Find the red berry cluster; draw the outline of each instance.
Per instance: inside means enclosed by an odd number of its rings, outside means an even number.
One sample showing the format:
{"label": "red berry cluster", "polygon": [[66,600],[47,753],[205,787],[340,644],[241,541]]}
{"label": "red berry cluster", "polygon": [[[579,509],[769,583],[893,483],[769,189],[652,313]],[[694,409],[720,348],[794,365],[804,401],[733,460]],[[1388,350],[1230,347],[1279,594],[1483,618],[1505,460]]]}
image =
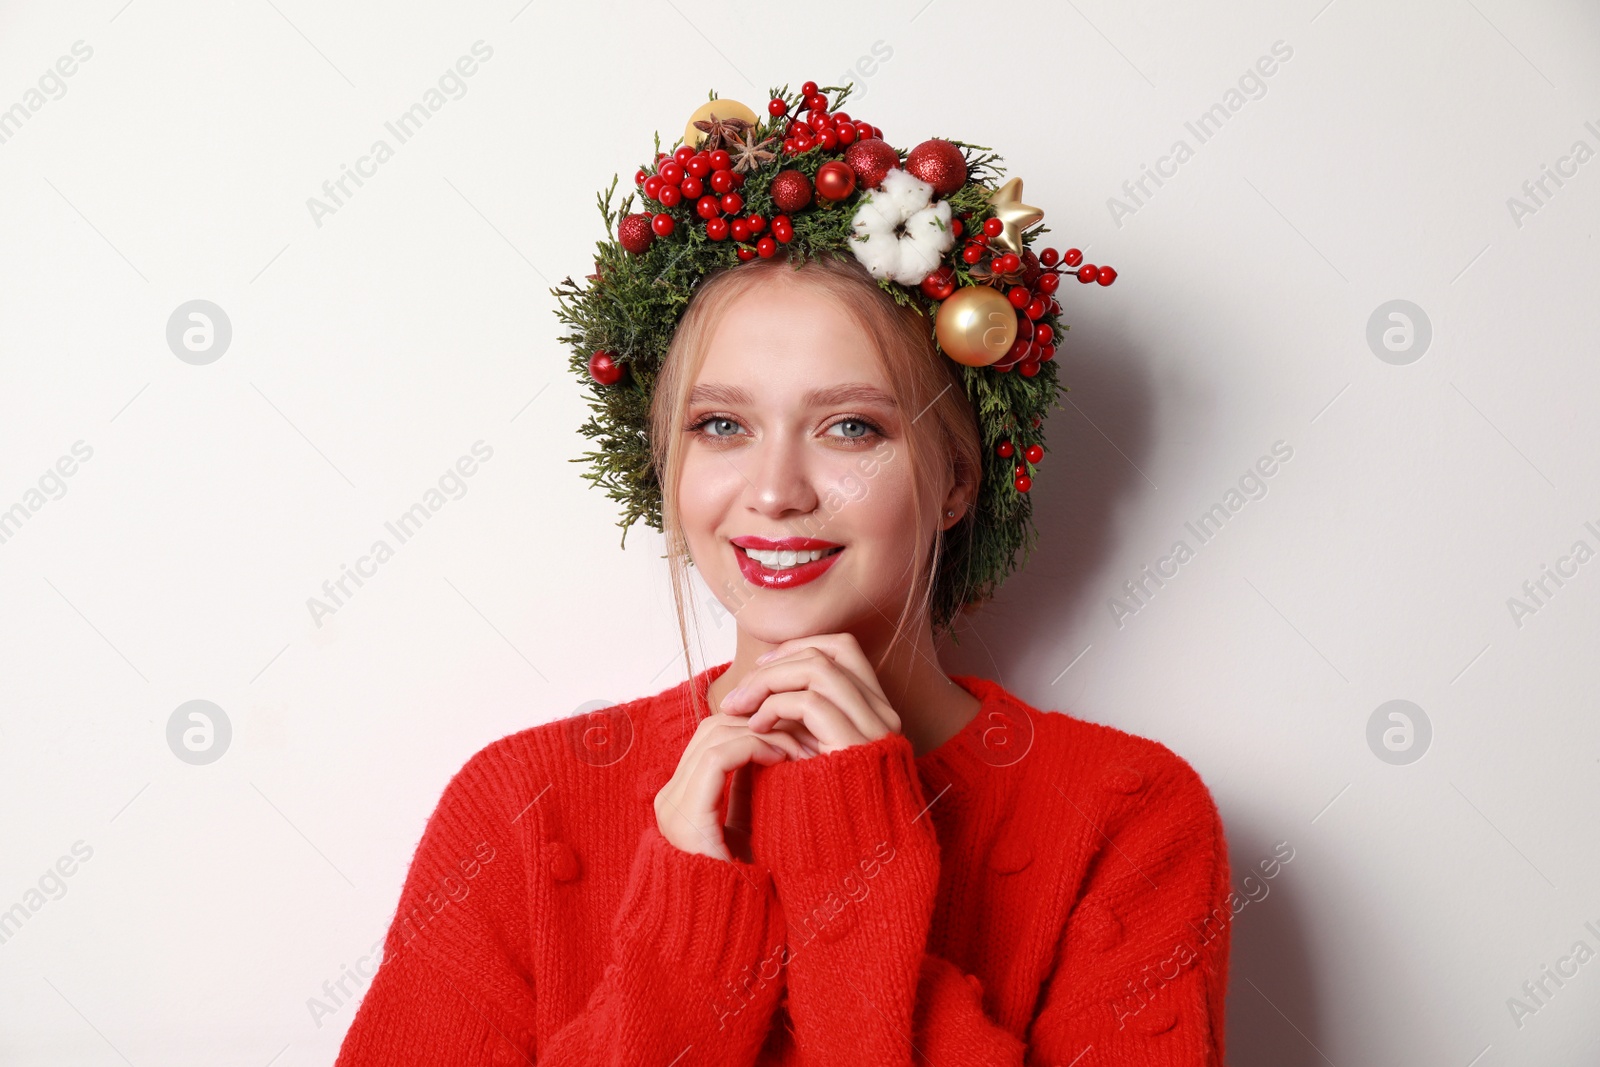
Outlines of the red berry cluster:
{"label": "red berry cluster", "polygon": [[[681,145],[672,153],[659,153],[653,174],[640,167],[634,178],[644,197],[664,209],[691,205],[712,241],[734,240],[740,261],[771,257],[794,236],[792,220],[783,213],[769,219],[757,213],[744,214],[745,200],[739,191],[748,176],[734,169],[730,153],[720,148],[708,152]],[[883,132],[869,123],[853,120],[844,112],[829,113],[827,96],[819,92],[815,82],[809,81],[802,86],[804,117],[790,120],[784,132],[783,152],[795,156],[816,147],[836,149]],[[673,234],[678,221],[667,210],[629,214],[619,225],[618,240],[629,253],[641,254],[648,250],[655,237]],[[788,103],[776,97],[768,105],[769,114],[779,119],[789,112]]]}
{"label": "red berry cluster", "polygon": [[[846,147],[858,140],[882,136],[882,131],[870,123],[854,120],[845,112],[829,112],[827,96],[819,91],[816,81],[806,81],[801,88],[805,117],[790,119],[784,133],[783,150],[786,155],[799,155],[817,146],[830,150]],[[772,117],[781,118],[788,114],[788,105],[781,97],[769,101],[768,110]]]}
{"label": "red berry cluster", "polygon": [[[1029,465],[1037,466],[1043,460],[1044,450],[1040,444],[1030,444],[1023,451],[1023,456],[1026,462],[1017,462],[1013,474],[1013,485],[1020,492],[1027,492],[1031,489],[1032,479],[1028,472]],[[996,454],[1003,458],[1010,458],[1016,454],[1016,447],[1010,439],[1003,439],[996,447]]]}

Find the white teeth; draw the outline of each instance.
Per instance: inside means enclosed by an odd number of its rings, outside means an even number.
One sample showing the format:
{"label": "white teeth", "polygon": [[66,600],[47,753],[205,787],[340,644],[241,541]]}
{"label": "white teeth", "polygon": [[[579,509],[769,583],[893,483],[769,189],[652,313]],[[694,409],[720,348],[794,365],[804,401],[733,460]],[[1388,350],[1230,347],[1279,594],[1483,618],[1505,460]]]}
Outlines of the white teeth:
{"label": "white teeth", "polygon": [[832,549],[794,551],[762,550],[747,547],[746,552],[750,558],[770,569],[786,569],[817,560],[831,553]]}

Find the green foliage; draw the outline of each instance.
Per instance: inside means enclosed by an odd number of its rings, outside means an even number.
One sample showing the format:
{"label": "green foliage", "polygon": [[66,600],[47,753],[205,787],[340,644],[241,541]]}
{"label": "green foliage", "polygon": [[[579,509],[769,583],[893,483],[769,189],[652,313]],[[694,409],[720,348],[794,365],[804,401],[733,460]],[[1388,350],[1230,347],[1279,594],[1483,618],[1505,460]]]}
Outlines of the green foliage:
{"label": "green foliage", "polygon": [[[661,531],[661,488],[652,461],[649,434],[649,402],[675,329],[701,279],[740,263],[733,240],[711,241],[689,202],[668,209],[652,203],[647,210],[671,214],[677,224],[671,236],[655,238],[644,254],[629,254],[614,237],[621,220],[633,211],[633,191],[612,208],[619,178],[597,200],[607,236],[596,243],[596,272],[579,285],[570,276],[550,292],[557,298],[557,317],[568,329],[559,339],[570,347],[569,368],[587,386],[591,415],[579,430],[595,447],[570,461],[587,465],[582,475],[622,506],[622,543],[637,520]],[[961,376],[978,421],[984,456],[983,483],[971,516],[948,532],[933,604],[934,628],[945,629],[963,605],[988,599],[1009,574],[1026,563],[1037,544],[1030,495],[1014,488],[1014,470],[1028,444],[1043,444],[1042,424],[1064,390],[1055,360],[1044,362],[1035,376],[963,366]],[[790,216],[795,234],[784,250],[789,257],[851,256],[852,219],[865,190],[836,203],[820,199]],[[947,199],[955,217],[966,215],[972,232],[990,215],[989,200],[1003,173],[1000,157],[987,148],[947,138],[962,151],[968,166],[968,183]],[[782,155],[749,175],[741,191],[747,214],[775,215],[769,188],[780,170],[798,169],[814,182],[818,167],[843,153],[817,146],[797,156]],[[900,304],[922,310],[932,337],[938,305],[916,289],[881,279],[879,285]],[[588,372],[592,353],[607,350],[625,371],[616,385],[600,386]],[[773,138],[770,149],[778,152],[788,120],[759,113],[755,139]],[[958,254],[960,240],[944,260],[954,268],[957,287],[979,284]],[[832,110],[842,110],[852,87],[826,86]],[[804,99],[786,86],[773,92],[797,115]],[[1052,326],[1058,344],[1067,328],[1049,315],[1039,321]],[[1001,458],[994,449],[1004,439],[1015,445],[1013,457]],[[1048,230],[1040,224],[1022,235],[1026,247]],[[644,173],[653,175],[660,148],[659,134]]]}

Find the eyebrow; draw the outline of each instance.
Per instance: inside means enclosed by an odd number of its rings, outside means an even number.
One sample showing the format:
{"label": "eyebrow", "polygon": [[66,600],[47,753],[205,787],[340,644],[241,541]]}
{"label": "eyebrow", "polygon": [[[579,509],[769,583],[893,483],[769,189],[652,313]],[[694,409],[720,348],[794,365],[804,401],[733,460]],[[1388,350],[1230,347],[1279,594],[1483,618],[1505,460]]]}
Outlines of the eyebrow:
{"label": "eyebrow", "polygon": [[[809,390],[803,397],[803,403],[809,407],[834,405],[848,402],[875,403],[897,410],[898,405],[894,395],[866,383],[856,382]],[[752,399],[744,388],[716,383],[706,383],[695,386],[689,397],[688,404],[750,404]]]}

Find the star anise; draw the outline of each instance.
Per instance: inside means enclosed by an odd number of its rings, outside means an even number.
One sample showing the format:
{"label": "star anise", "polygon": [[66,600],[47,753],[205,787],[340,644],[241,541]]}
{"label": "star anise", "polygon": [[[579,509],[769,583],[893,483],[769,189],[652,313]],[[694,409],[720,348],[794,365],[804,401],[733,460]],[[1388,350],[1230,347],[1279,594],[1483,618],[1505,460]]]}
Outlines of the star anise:
{"label": "star anise", "polygon": [[740,134],[753,125],[749,121],[741,118],[718,118],[713,112],[707,119],[694,122],[695,128],[706,134],[700,147],[708,152],[716,150],[736,141]]}
{"label": "star anise", "polygon": [[734,160],[733,170],[740,173],[750,173],[776,158],[776,154],[764,147],[773,142],[774,138],[770,137],[756,143],[754,127],[744,130],[743,140],[732,141],[729,150]]}

